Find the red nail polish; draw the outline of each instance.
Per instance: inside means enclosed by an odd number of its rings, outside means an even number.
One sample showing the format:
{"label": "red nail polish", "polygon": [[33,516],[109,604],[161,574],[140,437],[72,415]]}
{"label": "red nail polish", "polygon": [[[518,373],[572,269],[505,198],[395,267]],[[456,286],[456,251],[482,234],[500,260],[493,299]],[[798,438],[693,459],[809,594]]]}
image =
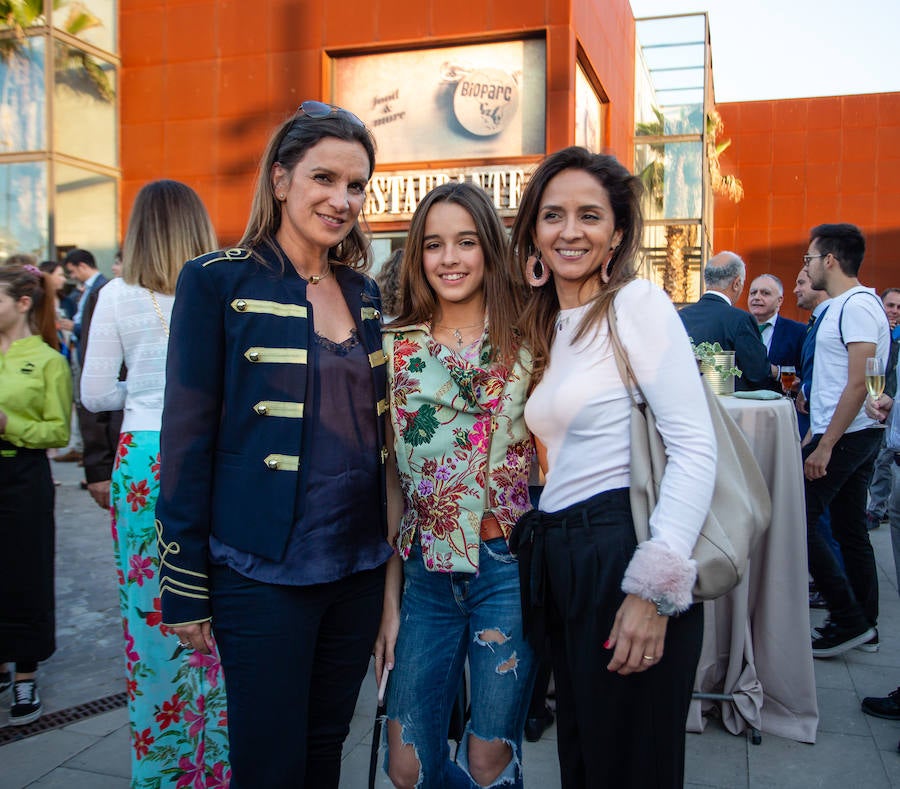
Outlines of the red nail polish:
{"label": "red nail polish", "polygon": [[610,641],[609,639],[603,644],[604,649],[610,649]]}

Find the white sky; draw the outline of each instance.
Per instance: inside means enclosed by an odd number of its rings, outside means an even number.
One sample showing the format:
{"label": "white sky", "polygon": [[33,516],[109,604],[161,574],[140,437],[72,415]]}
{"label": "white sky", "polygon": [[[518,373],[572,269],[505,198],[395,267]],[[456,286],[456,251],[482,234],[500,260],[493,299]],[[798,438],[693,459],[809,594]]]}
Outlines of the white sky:
{"label": "white sky", "polygon": [[900,91],[900,0],[711,0],[630,0],[635,18],[706,11],[709,17],[716,102],[723,102]]}

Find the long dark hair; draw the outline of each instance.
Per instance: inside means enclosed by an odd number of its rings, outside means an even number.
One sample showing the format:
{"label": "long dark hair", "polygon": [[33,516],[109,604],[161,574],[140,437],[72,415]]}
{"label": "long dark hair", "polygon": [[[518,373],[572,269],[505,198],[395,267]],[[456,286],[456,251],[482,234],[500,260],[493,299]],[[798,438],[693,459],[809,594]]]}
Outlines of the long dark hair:
{"label": "long dark hair", "polygon": [[[582,170],[592,175],[607,192],[614,217],[615,229],[622,233],[621,242],[613,251],[607,270],[609,283],[602,282],[602,269],[596,272],[598,291],[575,335],[578,340],[589,330],[603,321],[616,293],[635,277],[635,261],[641,242],[643,223],[640,201],[642,186],[639,178],[631,174],[613,155],[594,154],[583,148],[572,146],[554,153],[545,158],[532,175],[522,195],[520,207],[512,228],[512,277],[520,284],[526,283],[526,261],[535,248],[535,230],[544,191],[551,180],[565,170]],[[547,364],[556,320],[560,307],[552,279],[541,287],[533,289],[526,302],[519,325],[524,339],[530,348],[534,359],[534,383],[539,381]]]}
{"label": "long dark hair", "polygon": [[[281,208],[276,196],[272,178],[273,165],[277,162],[289,173],[313,146],[325,138],[330,137],[349,142],[357,142],[363,146],[369,159],[369,178],[375,167],[375,142],[371,132],[346,110],[338,109],[328,117],[314,118],[299,111],[283,122],[272,134],[260,163],[248,224],[238,246],[253,248],[266,245],[281,259],[282,254],[274,236],[281,225]],[[329,259],[333,262],[364,270],[369,266],[369,241],[356,221],[345,239],[329,251]]]}
{"label": "long dark hair", "polygon": [[488,335],[491,348],[497,357],[508,363],[512,362],[520,344],[516,326],[522,303],[522,287],[510,280],[505,262],[508,250],[507,237],[502,222],[484,190],[470,184],[453,182],[441,185],[429,192],[418,205],[411,222],[401,267],[399,314],[393,325],[432,322],[437,306],[437,298],[425,275],[423,262],[425,223],[430,210],[436,203],[445,202],[459,205],[472,217],[484,256],[484,296],[488,319]]}
{"label": "long dark hair", "polygon": [[56,350],[60,349],[58,334],[56,328],[55,302],[49,289],[47,280],[49,275],[41,271],[35,265],[29,264],[23,265],[14,263],[0,266],[0,285],[15,302],[26,296],[31,299],[31,306],[28,313],[29,326],[34,333],[41,335],[45,342]]}

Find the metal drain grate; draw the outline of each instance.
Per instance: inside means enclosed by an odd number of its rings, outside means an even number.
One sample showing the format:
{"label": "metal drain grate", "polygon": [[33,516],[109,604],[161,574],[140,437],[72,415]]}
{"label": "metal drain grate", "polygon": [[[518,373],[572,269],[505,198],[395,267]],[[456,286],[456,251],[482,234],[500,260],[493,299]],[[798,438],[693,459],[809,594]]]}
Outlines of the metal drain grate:
{"label": "metal drain grate", "polygon": [[109,696],[65,709],[46,714],[33,723],[23,726],[7,726],[0,729],[0,746],[65,726],[101,713],[121,708],[127,705],[127,692],[122,692]]}

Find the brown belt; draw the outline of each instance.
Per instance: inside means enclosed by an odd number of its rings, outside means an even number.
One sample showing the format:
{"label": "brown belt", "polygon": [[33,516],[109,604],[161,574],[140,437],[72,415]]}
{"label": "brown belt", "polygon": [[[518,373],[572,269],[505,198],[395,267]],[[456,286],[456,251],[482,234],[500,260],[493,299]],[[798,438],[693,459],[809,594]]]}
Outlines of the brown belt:
{"label": "brown belt", "polygon": [[480,530],[481,541],[485,541],[504,536],[499,523],[496,518],[492,513],[485,513],[481,521]]}

